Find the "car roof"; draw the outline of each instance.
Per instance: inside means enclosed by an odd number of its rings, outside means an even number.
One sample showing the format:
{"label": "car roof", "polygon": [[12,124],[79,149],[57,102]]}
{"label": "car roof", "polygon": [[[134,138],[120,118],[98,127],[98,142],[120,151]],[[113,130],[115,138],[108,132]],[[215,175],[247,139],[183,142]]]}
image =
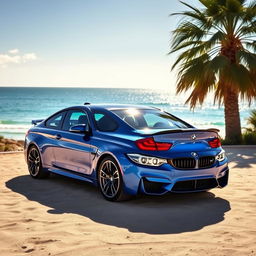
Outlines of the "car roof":
{"label": "car roof", "polygon": [[149,106],[140,105],[126,104],[94,104],[86,103],[85,105],[73,106],[66,109],[79,108],[83,108],[93,110],[112,110],[127,109],[131,108],[140,109],[157,109],[157,108]]}

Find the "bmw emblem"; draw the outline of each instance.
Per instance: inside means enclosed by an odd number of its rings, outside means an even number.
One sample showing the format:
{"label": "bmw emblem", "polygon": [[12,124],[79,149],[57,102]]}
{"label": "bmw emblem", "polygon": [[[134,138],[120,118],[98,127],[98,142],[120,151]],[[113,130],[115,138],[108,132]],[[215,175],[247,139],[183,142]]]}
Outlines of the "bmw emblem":
{"label": "bmw emblem", "polygon": [[194,133],[191,137],[192,140],[195,140],[197,137]]}
{"label": "bmw emblem", "polygon": [[191,154],[194,158],[198,157],[198,154],[194,152],[191,152]]}

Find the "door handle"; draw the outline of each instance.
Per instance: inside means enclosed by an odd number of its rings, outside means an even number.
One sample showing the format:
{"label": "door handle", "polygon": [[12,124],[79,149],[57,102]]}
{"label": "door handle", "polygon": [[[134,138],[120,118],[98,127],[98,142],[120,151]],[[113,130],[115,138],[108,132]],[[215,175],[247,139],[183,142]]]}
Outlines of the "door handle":
{"label": "door handle", "polygon": [[59,140],[63,137],[59,134],[58,134],[54,137],[58,140]]}

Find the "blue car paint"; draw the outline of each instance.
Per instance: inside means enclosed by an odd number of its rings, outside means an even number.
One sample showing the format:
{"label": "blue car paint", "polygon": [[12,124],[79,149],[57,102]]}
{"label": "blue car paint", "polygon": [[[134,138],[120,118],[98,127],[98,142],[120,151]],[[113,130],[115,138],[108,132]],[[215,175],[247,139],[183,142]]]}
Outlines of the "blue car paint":
{"label": "blue car paint", "polygon": [[[68,108],[65,110],[75,109],[84,111],[88,114],[92,135],[76,134],[71,132],[46,128],[44,122],[36,125],[30,129],[25,139],[25,156],[27,159],[27,152],[30,145],[35,145],[39,150],[41,156],[43,167],[45,170],[78,179],[90,182],[97,185],[97,167],[101,159],[107,155],[111,155],[117,162],[121,170],[124,184],[124,189],[127,194],[135,195],[140,192],[147,194],[156,194],[160,195],[171,191],[176,182],[183,181],[213,178],[217,180],[221,177],[228,173],[228,168],[227,159],[221,162],[215,161],[214,165],[209,168],[186,170],[177,169],[168,163],[166,163],[158,167],[143,166],[135,163],[127,157],[127,153],[134,153],[167,159],[185,157],[191,157],[191,152],[196,152],[198,157],[209,156],[215,156],[221,152],[223,148],[211,148],[205,139],[192,141],[183,138],[185,137],[179,133],[161,135],[157,136],[157,142],[165,141],[172,142],[173,146],[167,151],[147,151],[141,150],[135,145],[135,141],[147,137],[152,137],[153,132],[139,132],[135,130],[109,110],[116,108],[130,108],[130,105],[87,105]],[[102,132],[97,130],[92,114],[94,110],[105,111],[119,124],[118,128],[113,132]],[[147,192],[144,186],[143,179],[150,182],[162,184],[161,188],[157,193],[153,192]],[[137,106],[131,106],[134,108],[140,108],[150,109],[149,107]],[[187,190],[186,192],[202,191],[200,190]],[[56,135],[61,135],[61,139],[56,139]],[[194,130],[189,133],[193,134],[196,130]]]}

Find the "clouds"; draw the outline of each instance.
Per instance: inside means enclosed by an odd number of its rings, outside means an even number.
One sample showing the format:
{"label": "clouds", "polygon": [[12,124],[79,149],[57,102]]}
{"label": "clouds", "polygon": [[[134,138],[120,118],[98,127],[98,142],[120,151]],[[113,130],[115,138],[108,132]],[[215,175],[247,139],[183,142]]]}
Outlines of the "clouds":
{"label": "clouds", "polygon": [[24,54],[22,58],[23,62],[25,62],[35,60],[37,59],[37,57],[35,53],[27,53],[25,54]]}
{"label": "clouds", "polygon": [[0,55],[0,66],[5,68],[6,67],[10,64],[18,64],[25,63],[36,60],[37,59],[37,55],[34,53],[30,53],[18,54],[20,53],[19,49],[12,49],[7,52],[9,53],[1,54]]}
{"label": "clouds", "polygon": [[19,49],[15,48],[17,49],[12,49],[8,51],[10,54],[15,54],[19,53]]}

